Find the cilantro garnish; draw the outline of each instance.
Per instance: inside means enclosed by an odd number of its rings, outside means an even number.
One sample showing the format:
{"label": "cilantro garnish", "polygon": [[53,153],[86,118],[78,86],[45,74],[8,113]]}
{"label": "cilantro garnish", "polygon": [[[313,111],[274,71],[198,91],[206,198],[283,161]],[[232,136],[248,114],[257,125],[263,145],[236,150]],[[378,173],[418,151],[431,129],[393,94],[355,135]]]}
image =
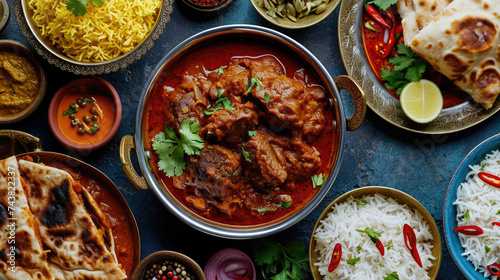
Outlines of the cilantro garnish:
{"label": "cilantro garnish", "polygon": [[388,244],[385,246],[387,250],[390,250],[393,246],[392,240],[391,242],[390,240],[389,244]]}
{"label": "cilantro garnish", "polygon": [[264,239],[255,247],[254,255],[255,265],[262,267],[262,274],[265,279],[281,280],[292,279],[305,279],[307,274],[309,273],[308,254],[305,245],[299,241],[293,240],[284,245]]}
{"label": "cilantro garnish", "polygon": [[353,265],[357,263],[359,260],[360,262],[360,257],[357,257],[353,259],[348,259],[347,262],[348,264]]}
{"label": "cilantro garnish", "polygon": [[[87,7],[87,0],[67,0],[66,2],[66,6],[67,10],[71,11],[75,16],[82,16],[86,14],[87,10],[86,5]],[[103,0],[91,0],[93,4],[97,5],[99,6],[103,4]]]}
{"label": "cilantro garnish", "polygon": [[266,91],[264,94],[264,97],[266,104],[270,102],[270,97]]}
{"label": "cilantro garnish", "polygon": [[403,42],[397,45],[397,52],[400,56],[395,56],[389,59],[389,61],[394,67],[392,72],[390,66],[389,66],[381,70],[380,75],[385,84],[386,87],[391,90],[397,90],[397,94],[399,95],[407,84],[411,82],[416,82],[421,80],[422,76],[426,69],[426,61],[413,52],[410,48],[405,46]]}
{"label": "cilantro garnish", "polygon": [[399,1],[397,0],[374,0],[369,2],[368,3],[368,4],[372,4],[376,5],[379,9],[384,10],[385,10],[391,6],[392,5],[397,3]]}
{"label": "cilantro garnish", "polygon": [[226,172],[226,177],[231,177],[237,174],[239,169],[237,169],[232,173],[230,173]]}
{"label": "cilantro garnish", "polygon": [[247,152],[242,146],[242,152],[244,157],[247,162],[252,163],[251,159],[250,158],[248,150]]}
{"label": "cilantro garnish", "polygon": [[73,114],[76,112],[74,110],[70,108],[71,109],[66,110],[68,111],[63,111],[63,116],[71,114]]}
{"label": "cilantro garnish", "polygon": [[92,102],[93,103],[97,101],[94,99],[88,98],[86,97],[82,99],[85,101],[90,102]]}
{"label": "cilantro garnish", "polygon": [[250,86],[245,93],[247,93],[247,94],[251,92],[252,89],[255,85],[255,87],[257,91],[261,88],[260,87],[262,84],[258,77],[256,76],[251,79],[251,84]]}
{"label": "cilantro garnish", "polygon": [[498,213],[497,211],[496,215],[500,215],[500,210],[498,210]]}
{"label": "cilantro garnish", "polygon": [[361,249],[361,246],[358,245],[356,248],[356,249],[358,252],[361,251],[362,247]]}
{"label": "cilantro garnish", "polygon": [[363,206],[367,204],[367,201],[359,199],[360,198],[355,198],[356,203],[360,206]]}
{"label": "cilantro garnish", "polygon": [[466,211],[464,215],[464,219],[467,220],[471,219],[470,218],[469,211],[469,209],[466,209]]}
{"label": "cilantro garnish", "polygon": [[95,134],[96,130],[97,129],[93,126],[89,128],[91,129],[90,130],[92,134]]}
{"label": "cilantro garnish", "polygon": [[179,138],[174,129],[168,126],[165,128],[165,132],[158,133],[152,140],[152,147],[159,156],[158,169],[165,172],[168,177],[177,176],[181,175],[183,173],[186,166],[185,155],[199,155],[200,151],[204,146],[204,141],[197,133],[201,128],[201,126],[193,120],[186,120],[182,122],[179,132]]}
{"label": "cilantro garnish", "polygon": [[226,68],[226,66],[223,66],[219,67],[220,68],[214,70],[213,72],[220,74],[223,74],[224,72],[224,68]]}
{"label": "cilantro garnish", "polygon": [[319,175],[315,175],[311,176],[312,183],[313,185],[313,189],[319,186],[322,186],[325,182],[325,178],[324,174],[317,174]]}
{"label": "cilantro garnish", "polygon": [[385,280],[399,280],[399,276],[398,276],[397,272],[392,272],[392,273],[388,275],[389,276],[382,278]]}
{"label": "cilantro garnish", "polygon": [[487,246],[485,246],[485,249],[486,253],[490,252],[491,248]]}
{"label": "cilantro garnish", "polygon": [[377,242],[377,238],[378,240],[381,236],[382,235],[378,232],[377,232],[371,228],[368,227],[364,230],[356,229],[356,231],[361,232],[368,234],[368,235],[373,242]]}
{"label": "cilantro garnish", "polygon": [[292,202],[290,202],[280,201],[280,205],[284,207],[284,208],[288,208],[292,206]]}
{"label": "cilantro garnish", "polygon": [[226,97],[224,97],[220,98],[220,97],[224,91],[223,90],[219,90],[218,98],[215,104],[216,105],[212,107],[208,110],[204,110],[204,113],[207,115],[211,115],[224,107],[225,110],[235,110],[235,109],[230,100]]}
{"label": "cilantro garnish", "polygon": [[251,137],[256,136],[257,135],[256,131],[248,131],[248,135]]}

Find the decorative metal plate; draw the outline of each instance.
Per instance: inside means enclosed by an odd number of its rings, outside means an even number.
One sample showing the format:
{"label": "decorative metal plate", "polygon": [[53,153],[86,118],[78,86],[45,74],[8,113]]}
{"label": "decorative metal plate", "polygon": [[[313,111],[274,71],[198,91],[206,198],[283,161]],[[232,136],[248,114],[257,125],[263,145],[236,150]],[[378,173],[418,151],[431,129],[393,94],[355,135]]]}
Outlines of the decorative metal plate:
{"label": "decorative metal plate", "polygon": [[378,115],[390,123],[406,130],[424,134],[442,134],[460,131],[473,126],[485,120],[493,115],[500,110],[500,101],[497,99],[493,106],[489,110],[485,110],[482,106],[470,100],[451,108],[443,109],[441,113],[437,119],[427,124],[419,124],[412,121],[405,115],[401,108],[399,101],[389,93],[376,77],[368,63],[364,49],[361,31],[361,19],[363,4],[364,0],[343,0],[340,7],[339,15],[338,32],[341,56],[345,67],[348,74],[352,77],[361,85],[365,92],[367,101],[367,106],[371,109]]}
{"label": "decorative metal plate", "polygon": [[154,43],[163,32],[166,25],[170,20],[170,15],[173,10],[172,4],[174,0],[163,0],[161,10],[155,25],[145,40],[134,49],[119,57],[108,61],[96,63],[85,63],[74,60],[66,56],[59,51],[49,42],[44,38],[37,37],[37,32],[33,30],[28,21],[30,19],[28,15],[24,13],[23,5],[27,5],[27,0],[13,0],[14,4],[14,12],[23,34],[31,45],[35,48],[36,52],[51,64],[52,64],[63,70],[71,72],[80,75],[96,75],[104,73],[116,72],[120,69],[124,69],[133,62],[140,59],[147,51],[153,47]]}

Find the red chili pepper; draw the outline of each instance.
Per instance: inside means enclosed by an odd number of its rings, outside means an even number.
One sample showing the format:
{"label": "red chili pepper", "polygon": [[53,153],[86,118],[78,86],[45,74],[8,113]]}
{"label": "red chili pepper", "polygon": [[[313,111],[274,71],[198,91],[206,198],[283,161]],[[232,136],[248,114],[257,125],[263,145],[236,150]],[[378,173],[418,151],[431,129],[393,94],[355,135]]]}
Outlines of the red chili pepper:
{"label": "red chili pepper", "polygon": [[403,32],[403,26],[400,24],[399,23],[396,27],[395,32],[396,36],[398,34],[402,34]]}
{"label": "red chili pepper", "polygon": [[454,231],[467,235],[479,235],[483,233],[483,231],[480,227],[472,225],[467,225],[469,226],[461,226],[454,228]]}
{"label": "red chili pepper", "polygon": [[382,256],[384,256],[385,252],[385,250],[384,246],[380,240],[378,238],[376,241],[376,245],[378,249]]}
{"label": "red chili pepper", "polygon": [[489,173],[483,172],[479,172],[478,175],[478,177],[484,181],[494,187],[499,188],[500,188],[500,177],[493,175]]}
{"label": "red chili pepper", "polygon": [[497,226],[499,226],[500,228],[500,222],[492,222],[492,225]]}
{"label": "red chili pepper", "polygon": [[340,243],[337,243],[334,247],[334,248],[328,269],[329,272],[333,272],[336,269],[340,262],[342,253],[342,248]]}
{"label": "red chili pepper", "polygon": [[[500,276],[500,264],[496,263],[494,263],[492,264],[487,266],[488,271],[494,276]],[[496,271],[493,270],[493,266],[494,267]]]}
{"label": "red chili pepper", "polygon": [[368,14],[375,20],[384,26],[388,28],[392,28],[391,27],[384,19],[374,7],[370,5],[366,4],[365,3],[365,8]]}
{"label": "red chili pepper", "polygon": [[403,232],[404,236],[405,244],[408,249],[416,262],[420,267],[422,267],[422,263],[417,249],[417,242],[415,233],[412,227],[407,224],[406,223],[403,227]]}
{"label": "red chili pepper", "polygon": [[384,59],[387,58],[392,51],[394,47],[396,44],[395,30],[394,25],[390,30],[389,37],[387,42],[386,49],[383,56]]}
{"label": "red chili pepper", "polygon": [[395,16],[392,10],[393,9],[388,9],[384,10],[385,12],[389,17],[392,22],[392,26],[393,26],[397,23],[396,22]]}
{"label": "red chili pepper", "polygon": [[383,58],[386,52],[386,45],[383,41],[379,41],[372,45],[374,54],[378,57],[381,58]]}

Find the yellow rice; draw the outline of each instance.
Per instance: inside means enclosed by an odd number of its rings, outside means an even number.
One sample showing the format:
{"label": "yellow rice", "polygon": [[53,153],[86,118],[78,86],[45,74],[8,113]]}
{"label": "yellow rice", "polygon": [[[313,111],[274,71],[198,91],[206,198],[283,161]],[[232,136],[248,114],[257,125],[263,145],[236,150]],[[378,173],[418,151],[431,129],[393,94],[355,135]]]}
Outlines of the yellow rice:
{"label": "yellow rice", "polygon": [[75,16],[66,7],[66,0],[30,0],[29,5],[33,11],[33,18],[39,28],[40,33],[49,40],[52,44],[69,57],[82,62],[101,62],[113,59],[128,52],[140,44],[148,35],[154,25],[161,7],[162,0],[104,0],[102,5],[98,6],[88,0],[87,13],[82,16]]}

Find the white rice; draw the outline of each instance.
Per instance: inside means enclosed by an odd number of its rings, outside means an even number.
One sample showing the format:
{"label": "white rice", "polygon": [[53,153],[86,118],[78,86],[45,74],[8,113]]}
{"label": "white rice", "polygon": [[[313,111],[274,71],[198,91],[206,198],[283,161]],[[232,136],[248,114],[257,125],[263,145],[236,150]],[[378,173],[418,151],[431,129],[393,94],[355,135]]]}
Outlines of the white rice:
{"label": "white rice", "polygon": [[[484,277],[490,277],[495,280],[500,278],[496,276],[491,276],[486,266],[491,264],[500,262],[500,227],[492,225],[492,222],[500,222],[500,215],[496,215],[500,209],[500,189],[491,186],[483,182],[477,175],[481,170],[500,177],[500,152],[498,150],[486,155],[485,159],[478,165],[470,166],[471,170],[466,177],[466,181],[461,184],[457,189],[457,199],[454,203],[457,210],[457,226],[474,225],[481,227],[484,232],[482,235],[474,236],[459,234],[460,243],[464,249],[463,255],[472,263],[477,271],[483,273]],[[469,211],[469,220],[464,219],[467,208]],[[486,250],[486,245],[491,249],[487,254]]]}
{"label": "white rice", "polygon": [[[372,196],[366,196],[361,199],[368,203],[360,207],[353,197],[349,197],[344,203],[334,205],[332,210],[320,224],[314,234],[316,245],[315,251],[320,255],[319,260],[315,264],[324,279],[382,279],[393,272],[397,272],[399,279],[413,279],[417,280],[430,279],[426,270],[431,267],[434,259],[431,252],[433,239],[427,222],[417,210],[412,211],[408,206],[397,203],[394,199],[376,194]],[[418,251],[422,262],[423,268],[418,265],[405,245],[403,231],[404,223],[409,225],[415,230]],[[380,240],[385,247],[392,243],[391,249],[387,249],[382,257],[375,244],[366,233],[356,231],[356,229],[365,230],[368,226],[381,234]],[[342,255],[340,264],[332,273],[327,271],[335,243],[340,243],[342,247]],[[347,263],[347,259],[352,259],[360,257],[360,261],[353,265]],[[361,250],[356,250],[359,245]]]}

